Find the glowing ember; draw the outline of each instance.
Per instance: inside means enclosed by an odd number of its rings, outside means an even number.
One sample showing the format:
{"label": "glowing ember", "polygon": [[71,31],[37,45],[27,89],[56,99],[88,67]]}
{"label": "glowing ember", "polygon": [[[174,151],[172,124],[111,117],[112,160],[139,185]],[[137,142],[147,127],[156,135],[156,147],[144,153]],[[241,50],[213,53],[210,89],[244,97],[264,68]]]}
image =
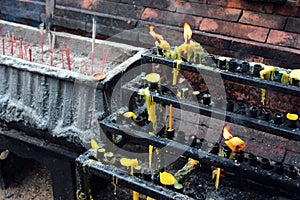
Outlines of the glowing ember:
{"label": "glowing ember", "polygon": [[185,43],[189,44],[190,41],[192,36],[192,31],[190,25],[186,23],[184,23],[184,35]]}
{"label": "glowing ember", "polygon": [[228,125],[224,127],[223,131],[222,135],[223,133],[223,138],[227,140],[231,139],[232,138],[233,138],[232,134],[228,131],[230,131],[230,125],[229,127]]}

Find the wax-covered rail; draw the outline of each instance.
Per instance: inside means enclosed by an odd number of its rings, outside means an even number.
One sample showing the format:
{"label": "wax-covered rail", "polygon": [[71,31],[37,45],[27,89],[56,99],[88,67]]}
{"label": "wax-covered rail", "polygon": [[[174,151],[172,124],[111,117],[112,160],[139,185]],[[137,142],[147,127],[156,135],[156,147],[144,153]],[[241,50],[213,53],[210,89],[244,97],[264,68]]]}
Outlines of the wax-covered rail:
{"label": "wax-covered rail", "polygon": [[[160,103],[166,105],[172,104],[174,107],[179,108],[184,107],[185,110],[207,116],[212,117],[229,122],[251,128],[261,131],[267,132],[271,134],[290,139],[300,141],[300,132],[299,128],[295,129],[289,127],[284,124],[279,125],[275,125],[272,121],[265,121],[261,119],[248,116],[249,115],[243,115],[232,112],[230,112],[216,108],[203,105],[198,103],[194,103],[187,100],[182,100],[169,96],[162,95],[158,93],[154,92],[150,92],[154,102]],[[138,93],[138,88],[134,87],[134,84],[128,83],[122,87],[123,95],[133,94],[134,92]]]}
{"label": "wax-covered rail", "polygon": [[79,190],[85,194],[85,196],[89,196],[90,192],[86,180],[84,184],[85,176],[94,175],[98,177],[103,178],[107,180],[111,180],[113,179],[117,180],[117,184],[133,190],[156,199],[183,199],[188,200],[193,198],[184,195],[168,189],[162,186],[157,185],[152,182],[143,180],[139,177],[131,176],[126,172],[112,165],[107,165],[96,161],[90,158],[92,153],[88,151],[83,154],[76,159],[76,167],[77,173],[80,177],[82,181],[81,181]]}
{"label": "wax-covered rail", "polygon": [[[174,153],[183,152],[183,156],[188,158],[192,158],[199,161],[202,165],[207,166],[214,166],[219,167],[225,170],[225,172],[231,172],[237,174],[242,174],[244,179],[248,179],[264,184],[280,188],[298,193],[300,193],[300,181],[299,177],[290,178],[287,174],[278,174],[275,172],[275,168],[273,165],[269,170],[265,170],[259,165],[259,161],[255,167],[250,165],[249,159],[245,158],[243,162],[237,163],[236,161],[221,157],[205,151],[179,143],[178,142],[155,136],[151,136],[147,133],[122,125],[118,125],[112,122],[106,118],[100,122],[100,124],[103,130],[108,133],[120,134],[128,141],[133,140],[141,145],[152,145],[159,148],[163,147],[165,151],[172,154]],[[285,172],[289,169],[285,166]]]}
{"label": "wax-covered rail", "polygon": [[247,85],[274,91],[274,92],[278,92],[292,95],[296,96],[300,96],[300,87],[290,85],[286,85],[277,82],[265,80],[251,76],[246,75],[218,69],[219,68],[208,68],[201,65],[197,66],[188,62],[183,62],[178,65],[178,61],[163,57],[159,56],[150,53],[148,54],[144,54],[141,61],[142,64],[149,63],[153,63],[162,64],[167,66],[173,68],[179,67],[179,69],[185,70],[202,74],[202,75],[213,76],[218,74],[225,80],[231,81]]}

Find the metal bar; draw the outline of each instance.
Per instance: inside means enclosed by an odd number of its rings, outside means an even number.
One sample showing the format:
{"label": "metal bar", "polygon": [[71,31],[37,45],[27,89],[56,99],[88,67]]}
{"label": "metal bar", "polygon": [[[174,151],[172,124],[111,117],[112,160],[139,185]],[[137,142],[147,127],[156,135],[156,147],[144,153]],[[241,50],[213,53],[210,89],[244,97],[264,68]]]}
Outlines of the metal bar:
{"label": "metal bar", "polygon": [[[123,171],[112,165],[106,165],[88,158],[90,157],[89,153],[85,153],[76,159],[76,165],[85,169],[87,174],[92,175],[109,180],[113,178],[118,180],[118,185],[120,185],[138,192],[156,199],[173,199],[183,196],[182,194],[169,190],[163,187],[137,177],[129,175],[127,172]],[[193,198],[188,197],[184,195],[184,199],[188,200]]]}
{"label": "metal bar", "polygon": [[[186,62],[182,62],[179,66],[180,69],[185,70],[192,72],[208,75],[220,74],[221,77],[226,80],[244,84],[246,85],[253,86],[258,88],[262,88],[273,91],[296,96],[300,96],[300,88],[296,86],[286,85],[272,81],[265,80],[251,76],[243,75],[226,71],[219,70],[218,68],[213,68],[209,69],[203,65],[196,66],[190,63]],[[151,54],[144,54],[143,56],[142,63],[156,63],[165,65],[169,67],[173,68],[177,67],[177,61],[171,59],[165,58]]]}
{"label": "metal bar", "polygon": [[283,188],[287,190],[291,190],[295,192],[300,193],[300,181],[299,177],[292,179],[285,175],[279,175],[274,172],[264,170],[258,166],[258,167],[249,166],[248,162],[237,164],[232,160],[221,157],[207,152],[200,149],[193,148],[179,143],[177,142],[154,136],[150,136],[149,134],[130,128],[126,126],[122,126],[114,124],[105,119],[100,122],[101,127],[106,131],[116,133],[123,135],[126,139],[130,140],[134,140],[142,145],[148,145],[150,144],[156,147],[160,148],[164,147],[168,153],[173,154],[177,152],[184,152],[182,155],[186,157],[192,158],[199,161],[202,165],[211,166],[216,166],[221,168],[226,171],[241,175],[245,178],[264,184],[273,186]]}
{"label": "metal bar", "polygon": [[[286,138],[295,140],[300,141],[300,129],[293,129],[288,127],[284,125],[276,125],[273,123],[261,120],[256,118],[252,118],[246,115],[242,115],[226,111],[220,109],[202,105],[200,104],[196,105],[195,103],[189,102],[184,100],[180,101],[179,99],[167,96],[162,95],[154,92],[149,92],[155,102],[167,105],[173,104],[172,105],[177,108],[183,108],[188,111],[202,115],[222,120],[224,119],[228,122],[234,123],[240,125],[262,131],[267,132],[271,134]],[[131,85],[127,84],[122,87],[122,91],[126,94],[131,94],[134,92],[138,92],[138,89],[130,86]]]}

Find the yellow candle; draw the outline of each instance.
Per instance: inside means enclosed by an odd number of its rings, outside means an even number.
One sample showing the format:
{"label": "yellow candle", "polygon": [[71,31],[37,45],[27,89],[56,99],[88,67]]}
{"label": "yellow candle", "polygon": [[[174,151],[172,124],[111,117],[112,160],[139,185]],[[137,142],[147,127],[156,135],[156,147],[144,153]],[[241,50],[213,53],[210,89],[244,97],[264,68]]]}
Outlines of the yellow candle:
{"label": "yellow candle", "polygon": [[226,145],[232,150],[232,152],[236,153],[239,152],[244,151],[245,147],[244,141],[239,138],[240,137],[234,137],[230,139],[226,141],[225,140]]}
{"label": "yellow candle", "polygon": [[177,79],[179,72],[179,67],[182,62],[182,60],[177,60],[176,68],[173,68],[173,78],[172,85],[176,85],[177,83]]}
{"label": "yellow candle", "polygon": [[[264,69],[260,71],[260,78],[263,79],[268,80],[272,80],[274,75],[275,67],[271,66],[264,65],[263,68]],[[265,95],[266,91],[265,89],[261,89],[261,101],[262,105],[265,105]]]}
{"label": "yellow candle", "polygon": [[151,98],[149,88],[145,88],[147,89],[141,89],[139,90],[139,94],[145,96],[146,103],[147,107],[148,115],[148,120],[152,122],[153,124],[153,128],[156,129],[156,103],[151,101]]}
{"label": "yellow candle", "polygon": [[287,119],[294,121],[298,120],[298,115],[296,114],[287,113],[286,118],[287,116]]}
{"label": "yellow candle", "polygon": [[172,118],[173,112],[172,114],[173,110],[173,107],[171,103],[170,105],[169,118],[169,130],[172,130]]}
{"label": "yellow candle", "polygon": [[171,174],[167,172],[163,172],[161,173],[160,174],[160,182],[164,185],[173,185],[178,182],[175,177]]}
{"label": "yellow candle", "polygon": [[133,191],[133,200],[139,200],[139,193],[135,191]]}

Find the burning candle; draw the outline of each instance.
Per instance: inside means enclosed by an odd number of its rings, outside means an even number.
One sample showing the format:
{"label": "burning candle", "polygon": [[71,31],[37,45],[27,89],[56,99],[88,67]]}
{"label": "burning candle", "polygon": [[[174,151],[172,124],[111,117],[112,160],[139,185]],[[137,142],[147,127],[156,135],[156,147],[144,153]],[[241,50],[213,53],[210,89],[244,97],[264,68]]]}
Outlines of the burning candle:
{"label": "burning candle", "polygon": [[164,40],[163,36],[158,34],[154,32],[154,26],[149,26],[150,30],[149,34],[156,40],[155,44],[159,49],[159,50],[163,51],[161,52],[164,56],[168,57],[171,57],[171,49],[169,43],[165,40]]}
{"label": "burning candle", "polygon": [[[192,35],[192,31],[190,26],[188,25],[190,24],[185,23],[184,26],[184,40],[185,40],[184,44],[180,45],[179,47],[175,47],[175,51],[179,59],[181,59],[184,55],[188,56],[185,58],[190,62],[197,62],[197,59],[198,57],[201,63],[201,58],[203,54],[203,50],[199,43],[195,42],[191,40]],[[193,58],[192,56],[193,54]]]}
{"label": "burning candle", "polygon": [[173,130],[172,125],[173,118],[172,120],[173,112],[173,107],[171,103],[170,105],[170,109],[169,113],[170,111],[169,116],[169,131]]}
{"label": "burning candle", "polygon": [[5,55],[5,40],[6,39],[2,38],[2,54]]}

